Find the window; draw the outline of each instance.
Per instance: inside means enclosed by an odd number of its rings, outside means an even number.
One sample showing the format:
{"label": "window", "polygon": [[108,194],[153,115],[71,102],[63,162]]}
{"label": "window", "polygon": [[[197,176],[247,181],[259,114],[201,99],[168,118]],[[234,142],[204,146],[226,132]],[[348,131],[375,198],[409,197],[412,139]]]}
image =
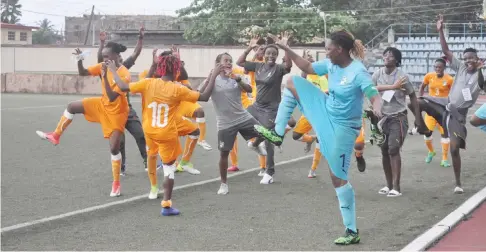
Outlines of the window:
{"label": "window", "polygon": [[25,32],[20,32],[20,41],[27,41],[27,33]]}
{"label": "window", "polygon": [[8,40],[10,41],[14,41],[16,36],[15,37],[16,33],[13,31],[8,31]]}

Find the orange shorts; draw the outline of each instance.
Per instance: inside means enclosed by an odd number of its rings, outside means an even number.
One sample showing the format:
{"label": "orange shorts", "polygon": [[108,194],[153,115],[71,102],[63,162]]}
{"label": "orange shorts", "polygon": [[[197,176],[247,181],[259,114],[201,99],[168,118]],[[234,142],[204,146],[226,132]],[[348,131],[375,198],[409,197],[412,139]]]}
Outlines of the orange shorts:
{"label": "orange shorts", "polygon": [[194,112],[201,107],[201,105],[197,103],[195,103],[183,101],[184,102],[181,102],[177,110],[177,114],[189,118],[193,118]]}
{"label": "orange shorts", "polygon": [[308,121],[304,116],[301,116],[298,121],[294,129],[294,133],[295,132],[299,134],[305,134],[311,131],[312,130],[312,126],[311,125]]}
{"label": "orange shorts", "polygon": [[104,138],[109,138],[115,130],[119,131],[123,133],[125,129],[125,125],[127,121],[128,117],[128,108],[126,112],[118,114],[108,114],[103,104],[102,105],[101,97],[92,97],[90,98],[83,98],[82,102],[84,110],[84,115],[87,121],[92,122],[100,123],[103,131]]}
{"label": "orange shorts", "polygon": [[176,120],[177,129],[178,133],[178,136],[186,136],[198,129],[198,125],[196,123],[192,122],[192,120],[186,117],[178,116]]}
{"label": "orange shorts", "polygon": [[165,162],[163,163],[169,163],[176,160],[181,153],[182,153],[182,149],[180,145],[179,137],[177,136],[173,138],[165,140],[160,140],[154,139],[147,135],[145,135],[147,155],[152,156],[159,154],[160,158]]}
{"label": "orange shorts", "polygon": [[430,131],[434,131],[437,126],[441,135],[445,134],[443,129],[437,121],[431,116],[427,114],[425,114],[424,120],[427,127]]}

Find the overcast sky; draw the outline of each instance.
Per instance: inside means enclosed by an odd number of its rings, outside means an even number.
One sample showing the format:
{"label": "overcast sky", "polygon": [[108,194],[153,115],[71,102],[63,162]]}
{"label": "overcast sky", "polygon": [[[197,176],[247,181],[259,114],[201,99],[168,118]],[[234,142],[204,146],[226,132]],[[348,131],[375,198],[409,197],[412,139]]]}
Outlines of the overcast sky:
{"label": "overcast sky", "polygon": [[155,15],[160,14],[171,15],[175,15],[175,10],[188,6],[193,0],[141,0],[135,1],[113,0],[26,0],[20,0],[19,3],[22,4],[22,12],[21,23],[25,25],[30,25],[34,26],[40,20],[46,18],[51,20],[57,30],[64,29],[64,16],[79,16],[90,13],[92,5],[95,5],[95,14],[99,14],[112,15],[116,14],[135,15],[140,14]]}

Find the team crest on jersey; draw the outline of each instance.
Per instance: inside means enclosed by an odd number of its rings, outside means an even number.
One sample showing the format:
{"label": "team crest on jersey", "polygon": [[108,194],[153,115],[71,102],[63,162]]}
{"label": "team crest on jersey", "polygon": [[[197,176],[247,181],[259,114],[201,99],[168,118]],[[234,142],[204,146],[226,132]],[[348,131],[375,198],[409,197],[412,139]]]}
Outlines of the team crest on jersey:
{"label": "team crest on jersey", "polygon": [[340,85],[347,85],[348,83],[347,77],[345,76],[343,76],[340,82]]}
{"label": "team crest on jersey", "polygon": [[443,81],[443,86],[447,86],[447,81]]}

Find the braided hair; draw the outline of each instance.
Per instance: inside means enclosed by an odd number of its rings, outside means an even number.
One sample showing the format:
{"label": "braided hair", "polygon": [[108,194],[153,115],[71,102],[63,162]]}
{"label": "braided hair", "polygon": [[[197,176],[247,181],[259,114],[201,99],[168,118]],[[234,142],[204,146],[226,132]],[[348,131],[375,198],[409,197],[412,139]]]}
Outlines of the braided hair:
{"label": "braided hair", "polygon": [[162,76],[172,77],[172,80],[176,80],[175,79],[180,71],[181,67],[181,63],[179,59],[175,56],[171,54],[165,55],[163,54],[159,56],[157,66],[156,72],[159,76],[164,77]]}
{"label": "braided hair", "polygon": [[352,57],[362,60],[365,58],[365,48],[361,40],[355,39],[355,37],[349,32],[343,29],[332,33],[330,36],[330,38],[333,42],[349,52]]}

